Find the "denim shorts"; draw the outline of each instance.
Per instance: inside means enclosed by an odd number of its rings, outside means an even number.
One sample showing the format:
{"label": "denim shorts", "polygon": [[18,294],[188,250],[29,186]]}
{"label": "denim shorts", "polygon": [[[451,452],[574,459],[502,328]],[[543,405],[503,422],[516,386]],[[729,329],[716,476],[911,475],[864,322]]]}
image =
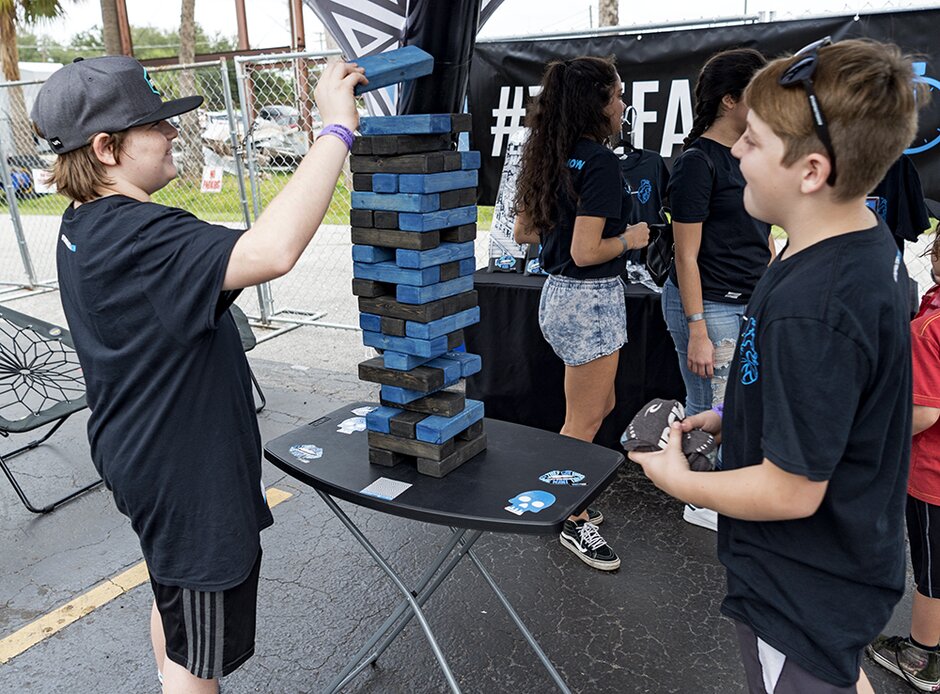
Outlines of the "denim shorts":
{"label": "denim shorts", "polygon": [[545,339],[567,366],[579,366],[617,351],[627,342],[626,312],[623,281],[619,277],[581,280],[560,276],[549,276],[542,289],[539,308],[539,325]]}

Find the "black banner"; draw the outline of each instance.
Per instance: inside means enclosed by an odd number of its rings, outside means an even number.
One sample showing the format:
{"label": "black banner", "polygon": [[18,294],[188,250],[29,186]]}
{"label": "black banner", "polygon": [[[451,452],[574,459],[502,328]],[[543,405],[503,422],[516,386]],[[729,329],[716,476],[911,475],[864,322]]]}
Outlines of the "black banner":
{"label": "black banner", "polygon": [[483,158],[480,187],[480,204],[494,204],[507,140],[523,123],[528,96],[535,91],[546,63],[555,58],[566,59],[582,55],[615,55],[624,90],[624,100],[638,111],[633,143],[638,147],[658,151],[669,163],[692,124],[692,94],[698,71],[711,54],[732,47],[754,47],[770,58],[792,52],[821,37],[831,35],[834,41],[861,36],[896,43],[906,52],[918,56],[916,66],[933,89],[931,105],[921,112],[921,130],[907,151],[917,167],[927,197],[940,199],[940,50],[934,33],[926,28],[940,25],[940,10],[925,10],[781,22],[763,23],[643,34],[639,33],[556,39],[477,43],[470,75],[469,111],[474,114],[473,147],[481,151]]}

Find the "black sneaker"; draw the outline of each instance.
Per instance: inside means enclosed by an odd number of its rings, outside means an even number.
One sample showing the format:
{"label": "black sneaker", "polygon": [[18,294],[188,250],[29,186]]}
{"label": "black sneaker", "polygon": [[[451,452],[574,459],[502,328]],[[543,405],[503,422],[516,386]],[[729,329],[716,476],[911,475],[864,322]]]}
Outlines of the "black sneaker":
{"label": "black sneaker", "polygon": [[937,652],[927,651],[917,647],[907,638],[899,636],[887,637],[881,634],[876,640],[867,646],[866,650],[869,656],[878,664],[902,678],[913,687],[921,691],[932,692],[940,689],[940,657]]}
{"label": "black sneaker", "polygon": [[596,526],[589,522],[581,520],[576,521],[566,520],[560,536],[560,543],[577,555],[582,561],[596,569],[610,571],[617,569],[620,565],[620,559],[599,534]]}
{"label": "black sneaker", "polygon": [[600,510],[588,507],[590,508],[585,509],[588,516],[587,522],[599,526],[603,522],[604,518],[603,514]]}

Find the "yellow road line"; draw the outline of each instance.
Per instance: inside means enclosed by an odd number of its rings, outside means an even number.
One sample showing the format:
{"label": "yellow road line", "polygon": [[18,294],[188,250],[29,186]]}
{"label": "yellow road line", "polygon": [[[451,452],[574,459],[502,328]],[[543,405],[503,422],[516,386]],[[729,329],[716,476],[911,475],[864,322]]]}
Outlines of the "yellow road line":
{"label": "yellow road line", "polygon": [[[116,598],[148,581],[149,577],[145,562],[141,561],[133,567],[114,576],[71,601],[21,628],[0,641],[0,664],[3,664],[69,625]],[[272,487],[266,490],[268,505],[272,508],[293,495],[291,493]]]}

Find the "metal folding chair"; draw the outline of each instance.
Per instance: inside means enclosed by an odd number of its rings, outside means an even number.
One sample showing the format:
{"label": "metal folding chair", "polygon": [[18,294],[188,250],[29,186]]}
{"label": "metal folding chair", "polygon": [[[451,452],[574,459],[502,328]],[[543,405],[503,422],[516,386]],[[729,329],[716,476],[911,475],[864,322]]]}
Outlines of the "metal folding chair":
{"label": "metal folding chair", "polygon": [[[239,306],[232,304],[229,309],[233,317],[235,323],[238,330],[244,352],[248,352],[256,346],[257,340],[250,326],[247,316]],[[266,399],[258,381],[253,372],[249,363],[249,373],[251,380],[260,400],[260,404],[256,408],[256,413],[260,413],[266,405]]]}
{"label": "metal folding chair", "polygon": [[47,425],[52,425],[42,437],[12,451],[0,454],[0,465],[23,504],[33,513],[47,513],[100,484],[100,479],[49,504],[37,507],[30,502],[8,465],[9,460],[46,442],[70,416],[86,408],[85,385],[81,368],[68,331],[60,327],[0,306],[0,436],[6,437],[31,431]]}

